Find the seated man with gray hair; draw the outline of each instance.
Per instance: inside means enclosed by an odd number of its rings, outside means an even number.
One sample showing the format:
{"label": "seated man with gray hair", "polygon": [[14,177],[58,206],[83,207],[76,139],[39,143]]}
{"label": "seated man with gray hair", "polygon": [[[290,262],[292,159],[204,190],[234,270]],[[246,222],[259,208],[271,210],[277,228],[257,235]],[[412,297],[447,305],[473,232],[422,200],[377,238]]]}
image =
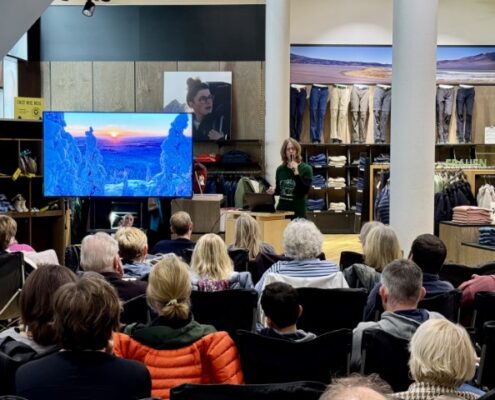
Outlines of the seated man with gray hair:
{"label": "seated man with gray hair", "polygon": [[351,368],[358,370],[361,364],[362,336],[364,331],[370,329],[376,329],[384,331],[399,338],[410,340],[418,327],[428,319],[444,319],[441,314],[417,308],[419,301],[425,297],[425,290],[422,285],[423,279],[423,274],[420,268],[411,260],[401,259],[392,262],[385,267],[381,275],[381,285],[379,292],[384,309],[380,320],[376,322],[360,322],[353,332],[353,340],[351,360]]}
{"label": "seated man with gray hair", "polygon": [[100,274],[116,289],[120,299],[125,301],[145,294],[147,285],[145,281],[129,280],[123,280],[123,268],[119,253],[119,247],[116,240],[106,233],[99,232],[84,237],[81,244],[81,253],[80,264],[84,271],[92,271]]}
{"label": "seated man with gray hair", "polygon": [[[265,286],[266,277],[271,273],[298,279],[303,278],[335,277],[335,287],[348,287],[346,282],[336,263],[318,258],[322,251],[323,236],[314,223],[305,219],[299,218],[290,222],[284,231],[283,239],[284,255],[293,259],[290,261],[280,261],[272,265],[262,276],[255,288],[260,294]],[[293,282],[286,282],[295,287],[299,287]]]}

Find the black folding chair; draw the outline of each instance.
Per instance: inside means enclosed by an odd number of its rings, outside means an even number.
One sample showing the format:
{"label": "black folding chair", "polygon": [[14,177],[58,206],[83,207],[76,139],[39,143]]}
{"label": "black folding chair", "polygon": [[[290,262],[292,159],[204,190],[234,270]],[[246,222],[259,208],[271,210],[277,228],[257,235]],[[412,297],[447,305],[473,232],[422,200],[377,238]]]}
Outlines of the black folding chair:
{"label": "black folding chair", "polygon": [[479,386],[491,389],[495,389],[495,321],[489,321],[484,323],[483,328],[483,340],[480,361],[476,382]]}
{"label": "black folding chair", "polygon": [[363,332],[362,341],[362,356],[361,373],[367,375],[372,373],[376,373],[383,379],[390,384],[395,392],[406,391],[412,381],[409,377],[409,370],[408,363],[410,355],[408,350],[409,340],[398,338],[386,332],[376,329],[370,329]]}
{"label": "black folding chair", "polygon": [[454,289],[454,290],[440,294],[435,296],[427,297],[419,302],[418,307],[429,311],[433,311],[437,312],[441,314],[451,321],[455,323],[459,322],[460,300],[461,302],[462,292],[458,289]]}
{"label": "black folding chair", "polygon": [[352,343],[352,330],[343,329],[337,331],[326,333],[312,340],[304,342],[295,342],[282,339],[276,339],[245,331],[238,331],[238,346],[245,383],[256,384],[289,382],[301,380],[313,380],[329,384],[332,377],[338,375],[347,375],[349,370],[349,360]]}
{"label": "black folding chair", "polygon": [[317,334],[317,335],[343,328],[352,329],[356,327],[358,323],[362,321],[368,294],[364,289],[330,289],[308,288],[298,288],[299,301],[303,308],[303,312],[298,321],[298,328]]}
{"label": "black folding chair", "polygon": [[148,323],[151,319],[151,310],[147,303],[146,295],[142,294],[126,301],[122,303],[123,308],[121,313],[120,318],[121,323],[125,324],[136,323]]}
{"label": "black folding chair", "polygon": [[439,275],[441,280],[449,281],[456,289],[464,282],[471,279],[471,276],[476,273],[478,273],[478,268],[474,268],[463,264],[449,263],[445,263],[440,270]]}
{"label": "black folding chair", "polygon": [[339,265],[342,271],[346,268],[354,264],[359,263],[364,263],[364,256],[363,254],[352,251],[342,251],[340,256]]}
{"label": "black folding chair", "polygon": [[495,292],[488,292],[482,291],[475,294],[474,303],[474,331],[475,339],[478,344],[481,344],[485,342],[484,337],[484,329],[483,329],[485,322],[490,321],[495,321]]}
{"label": "black folding chair", "polygon": [[192,291],[191,296],[191,309],[195,320],[200,323],[213,325],[218,331],[227,331],[231,337],[235,338],[237,329],[254,330],[255,318],[255,314],[257,306],[258,295],[255,290],[223,290],[225,291],[209,292]]}
{"label": "black folding chair", "polygon": [[9,253],[8,252],[0,254],[0,321],[3,321],[20,318],[20,314],[19,297],[25,281],[25,275],[24,258],[22,252],[17,252]]}

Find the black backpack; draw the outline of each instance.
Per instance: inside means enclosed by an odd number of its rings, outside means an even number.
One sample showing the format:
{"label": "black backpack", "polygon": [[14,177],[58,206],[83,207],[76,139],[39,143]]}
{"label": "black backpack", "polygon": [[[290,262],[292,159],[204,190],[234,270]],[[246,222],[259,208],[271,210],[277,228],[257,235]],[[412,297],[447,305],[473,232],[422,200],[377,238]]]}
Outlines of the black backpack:
{"label": "black backpack", "polygon": [[28,345],[22,342],[20,342],[9,336],[8,336],[0,340],[0,395],[15,394],[15,375],[18,368],[28,362],[45,356],[59,350],[59,348],[54,348],[42,353],[38,353]]}

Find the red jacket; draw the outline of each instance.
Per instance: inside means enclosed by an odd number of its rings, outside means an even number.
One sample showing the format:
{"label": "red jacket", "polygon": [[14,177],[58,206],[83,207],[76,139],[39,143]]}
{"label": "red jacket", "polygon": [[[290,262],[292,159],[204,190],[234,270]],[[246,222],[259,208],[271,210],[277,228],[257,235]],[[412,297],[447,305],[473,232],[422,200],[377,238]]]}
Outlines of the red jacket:
{"label": "red jacket", "polygon": [[114,351],[117,356],[142,362],[148,367],[152,380],[152,396],[157,396],[166,399],[170,399],[170,388],[185,383],[203,384],[222,383],[239,384],[243,383],[243,376],[236,346],[227,332],[214,332],[202,337],[191,344],[184,347],[173,349],[157,349],[141,343],[125,334],[119,333],[114,334]]}

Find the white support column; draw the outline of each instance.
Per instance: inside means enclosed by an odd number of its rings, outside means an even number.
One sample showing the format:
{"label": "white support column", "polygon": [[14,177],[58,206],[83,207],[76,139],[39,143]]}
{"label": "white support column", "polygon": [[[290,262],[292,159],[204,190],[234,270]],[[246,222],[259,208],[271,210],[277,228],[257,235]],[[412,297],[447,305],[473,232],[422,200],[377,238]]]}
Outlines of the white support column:
{"label": "white support column", "polygon": [[438,0],[394,0],[393,21],[393,60],[392,85],[391,146],[391,175],[390,222],[397,233],[406,258],[412,242],[417,235],[424,233],[433,233],[434,196],[433,181],[434,174],[435,136],[436,53]]}
{"label": "white support column", "polygon": [[282,143],[289,135],[289,95],[290,73],[290,2],[286,0],[266,0],[266,23],[265,38],[266,45],[265,54],[265,166],[267,178],[271,184],[275,186],[275,172],[277,167],[281,162],[279,153]]}

